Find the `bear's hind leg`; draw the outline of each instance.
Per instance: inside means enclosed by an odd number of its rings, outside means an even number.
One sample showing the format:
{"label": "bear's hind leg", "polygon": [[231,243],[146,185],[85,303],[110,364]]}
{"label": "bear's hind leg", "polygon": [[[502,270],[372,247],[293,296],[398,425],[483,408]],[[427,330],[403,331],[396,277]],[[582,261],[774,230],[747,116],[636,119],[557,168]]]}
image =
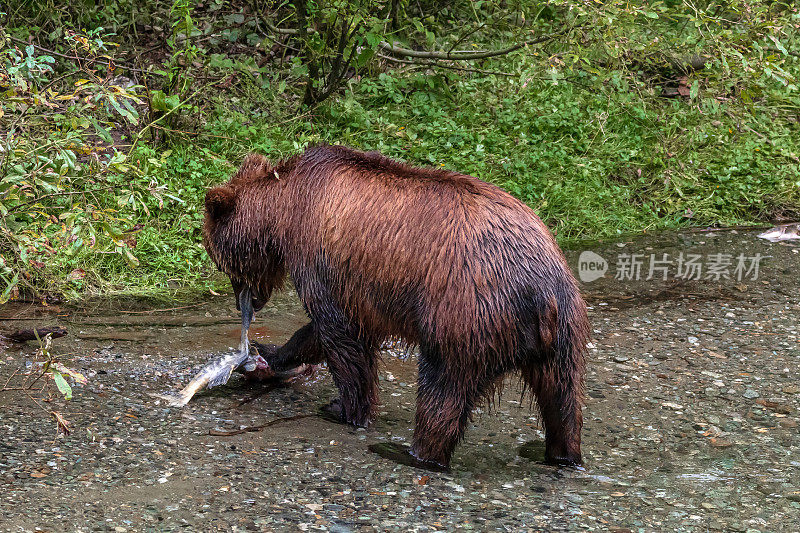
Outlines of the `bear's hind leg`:
{"label": "bear's hind leg", "polygon": [[554,362],[524,369],[522,375],[524,380],[536,397],[545,432],[545,461],[552,464],[573,466],[582,464],[581,451],[581,439],[582,415],[580,397],[580,386],[575,372],[565,371]]}

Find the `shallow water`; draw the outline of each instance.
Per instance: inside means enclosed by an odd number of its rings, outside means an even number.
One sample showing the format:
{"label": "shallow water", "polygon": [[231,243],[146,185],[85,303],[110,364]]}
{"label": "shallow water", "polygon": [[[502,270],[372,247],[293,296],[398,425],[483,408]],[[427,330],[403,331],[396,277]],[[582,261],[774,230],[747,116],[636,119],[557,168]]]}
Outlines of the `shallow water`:
{"label": "shallow water", "polygon": [[[236,375],[227,386],[200,393],[183,409],[167,408],[148,394],[180,389],[206,360],[237,344],[239,320],[230,294],[181,309],[164,311],[106,301],[84,309],[6,305],[0,312],[2,330],[43,325],[66,325],[71,335],[54,341],[52,349],[65,364],[86,374],[89,384],[74,387],[74,399],[36,403],[20,392],[0,393],[0,527],[6,530],[62,529],[134,531],[188,529],[383,531],[593,529],[619,531],[706,530],[796,531],[800,522],[800,410],[799,247],[758,241],[752,233],[722,232],[666,235],[592,245],[566,252],[576,273],[581,252],[589,250],[609,262],[605,277],[582,284],[594,329],[588,364],[583,441],[584,471],[543,466],[543,436],[536,415],[511,378],[493,408],[479,408],[464,441],[457,449],[450,474],[434,473],[395,463],[368,451],[370,444],[409,444],[413,426],[415,390],[415,355],[404,360],[387,350],[381,374],[382,409],[374,428],[357,431],[314,415],[335,393],[326,372],[283,386],[247,383]],[[700,255],[706,269],[714,254],[732,255],[728,278],[683,281],[659,270],[647,281],[650,253],[662,260],[664,252],[676,260],[680,253]],[[298,302],[289,294],[276,298],[256,317],[251,337],[280,344],[308,320]],[[36,343],[21,346],[0,345],[0,385],[32,359]],[[640,279],[612,279],[624,269],[625,255],[643,254]],[[740,254],[748,259],[762,253],[758,278],[733,272]],[[71,424],[71,435],[58,435],[49,410],[59,411]],[[285,417],[267,428],[225,436],[234,430],[262,425]]]}

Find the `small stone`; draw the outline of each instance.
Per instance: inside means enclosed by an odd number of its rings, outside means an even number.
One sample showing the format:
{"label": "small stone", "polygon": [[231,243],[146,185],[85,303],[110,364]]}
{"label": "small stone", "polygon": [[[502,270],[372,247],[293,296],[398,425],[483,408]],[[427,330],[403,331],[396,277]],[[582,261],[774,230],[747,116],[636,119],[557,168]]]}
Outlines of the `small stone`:
{"label": "small stone", "polygon": [[726,448],[732,446],[733,444],[732,442],[726,439],[722,438],[717,438],[711,437],[710,442],[711,446],[718,448]]}
{"label": "small stone", "polygon": [[324,504],[324,510],[338,513],[345,509],[346,508],[342,505],[338,504]]}
{"label": "small stone", "polygon": [[576,494],[568,494],[566,497],[567,500],[575,504],[579,504],[583,502],[585,500],[580,495]]}
{"label": "small stone", "polygon": [[800,386],[794,385],[787,385],[782,388],[784,393],[789,394],[796,394],[800,393]]}
{"label": "small stone", "polygon": [[800,491],[790,491],[784,496],[788,499],[795,502],[800,502]]}
{"label": "small stone", "polygon": [[746,389],[744,393],[743,392],[743,397],[749,399],[754,399],[760,397],[759,393],[751,389]]}

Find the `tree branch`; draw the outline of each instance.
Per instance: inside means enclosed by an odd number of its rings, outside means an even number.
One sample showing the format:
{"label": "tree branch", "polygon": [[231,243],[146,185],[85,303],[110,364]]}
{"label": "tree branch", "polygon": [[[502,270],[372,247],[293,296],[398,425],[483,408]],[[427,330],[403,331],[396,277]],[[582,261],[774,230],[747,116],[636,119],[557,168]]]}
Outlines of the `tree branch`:
{"label": "tree branch", "polygon": [[[465,50],[435,51],[421,51],[404,48],[395,44],[391,44],[385,41],[380,42],[379,47],[385,51],[401,57],[409,57],[425,59],[468,60],[480,59],[504,55],[529,45],[538,44],[549,41],[569,31],[574,28],[565,28],[563,30],[519,43],[503,49],[495,50],[485,50],[469,51]],[[296,35],[300,33],[300,29],[290,28],[279,28],[265,21],[267,28],[275,33],[291,35]]]}
{"label": "tree branch", "polygon": [[29,205],[34,204],[46,198],[68,196],[83,194],[89,194],[114,188],[112,184],[111,186],[104,187],[81,191],[77,191],[53,193],[44,195],[29,201],[24,202],[8,209],[8,212],[11,213]]}
{"label": "tree branch", "polygon": [[160,76],[167,76],[163,74],[153,71],[145,70],[134,67],[124,62],[115,60],[107,56],[91,58],[92,57],[83,57],[64,54],[44,47],[35,43],[26,41],[12,36],[7,36],[10,40],[23,45],[30,45],[37,49],[50,55],[74,61],[85,61],[90,65],[97,63],[105,64],[107,68],[118,67],[127,70],[147,74],[152,74]]}
{"label": "tree branch", "polygon": [[280,28],[276,27],[267,21],[265,19],[264,23],[268,29],[276,33],[290,35],[296,35],[300,33],[300,29],[290,28]]}
{"label": "tree branch", "polygon": [[431,61],[427,62],[420,62],[401,59],[378,53],[376,53],[376,56],[392,62],[418,67],[440,68],[491,75],[495,75],[509,77],[519,77],[515,74],[501,71],[494,71],[471,68]]}
{"label": "tree branch", "polygon": [[549,41],[566,32],[567,30],[562,31],[550,34],[522,42],[503,49],[495,50],[461,51],[420,51],[405,48],[383,41],[379,44],[380,48],[394,55],[402,57],[408,57],[424,59],[463,60],[475,60],[504,55],[529,45],[538,44]]}

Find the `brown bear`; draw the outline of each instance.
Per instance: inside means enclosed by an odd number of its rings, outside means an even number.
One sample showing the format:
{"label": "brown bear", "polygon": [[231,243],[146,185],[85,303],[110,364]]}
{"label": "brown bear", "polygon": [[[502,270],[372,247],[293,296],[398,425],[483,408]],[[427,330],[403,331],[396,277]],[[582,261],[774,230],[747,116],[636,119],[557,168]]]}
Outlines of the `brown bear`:
{"label": "brown bear", "polygon": [[416,421],[411,454],[424,464],[448,466],[454,449],[463,434],[473,408],[496,391],[504,375],[516,371],[537,400],[546,436],[546,461],[559,464],[580,464],[581,403],[589,324],[584,303],[564,257],[547,227],[530,208],[498,187],[464,174],[441,169],[411,167],[373,152],[365,153],[344,147],[323,145],[307,149],[304,153],[273,165],[260,155],[250,154],[228,183],[207,191],[204,243],[211,258],[231,280],[237,294],[246,284],[255,295],[254,305],[259,308],[289,275],[311,320],[281,348],[262,351],[275,371],[326,361],[340,395],[329,407],[343,422],[366,427],[377,413],[379,348],[385,339],[396,336],[419,348]]}

